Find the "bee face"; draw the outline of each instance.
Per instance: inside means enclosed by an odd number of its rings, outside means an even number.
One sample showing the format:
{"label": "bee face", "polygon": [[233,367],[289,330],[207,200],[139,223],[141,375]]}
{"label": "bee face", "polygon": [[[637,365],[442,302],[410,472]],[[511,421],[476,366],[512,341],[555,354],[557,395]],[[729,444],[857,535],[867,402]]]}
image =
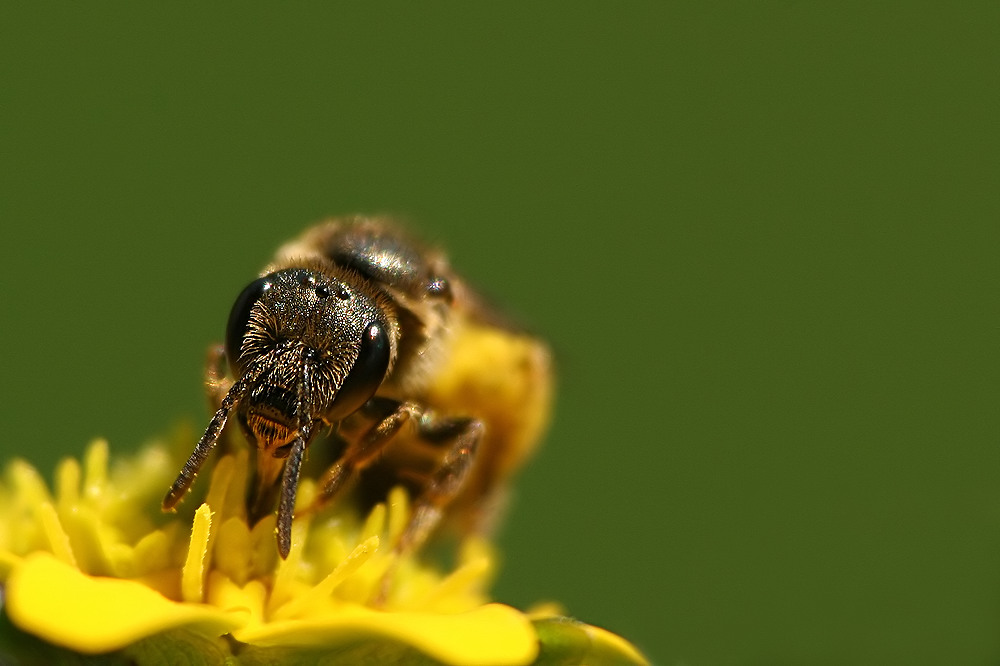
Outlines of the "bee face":
{"label": "bee face", "polygon": [[210,369],[210,386],[217,387],[218,410],[164,500],[164,510],[172,509],[183,497],[232,415],[257,454],[256,488],[248,494],[248,511],[254,519],[270,509],[280,476],[277,535],[280,555],[288,555],[299,470],[306,449],[320,431],[333,427],[344,451],[320,482],[319,503],[329,502],[351,478],[360,480],[361,491],[409,479],[422,479],[410,524],[400,538],[396,549],[416,549],[453,503],[476,513],[531,448],[544,427],[550,384],[547,348],[532,338],[505,328],[449,269],[443,258],[403,236],[388,221],[360,219],[331,221],[308,230],[300,239],[279,249],[276,261],[238,295],[228,318],[224,347],[231,378],[217,381]]}
{"label": "bee face", "polygon": [[[252,421],[257,417],[271,420],[293,430],[312,420],[334,421],[356,410],[374,394],[384,378],[395,356],[398,334],[385,301],[350,282],[352,274],[345,272],[340,276],[317,269],[289,268],[270,273],[250,283],[236,299],[228,320],[225,351],[233,377],[250,377],[247,392],[240,405],[240,414]],[[270,448],[287,442],[271,442],[252,427],[258,448]]]}

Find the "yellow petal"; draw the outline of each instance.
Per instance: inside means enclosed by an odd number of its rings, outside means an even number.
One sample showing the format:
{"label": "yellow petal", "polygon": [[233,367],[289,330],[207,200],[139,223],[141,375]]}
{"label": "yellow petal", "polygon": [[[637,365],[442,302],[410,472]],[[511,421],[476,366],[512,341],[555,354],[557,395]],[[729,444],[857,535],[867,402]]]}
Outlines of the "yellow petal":
{"label": "yellow petal", "polygon": [[258,580],[252,580],[242,586],[233,581],[218,571],[213,571],[210,575],[208,589],[208,602],[216,607],[229,611],[246,609],[248,616],[244,628],[259,625],[265,622],[264,613],[267,591],[263,583]]}
{"label": "yellow petal", "polygon": [[6,580],[9,576],[12,570],[21,563],[22,558],[8,551],[0,550],[0,580]]}
{"label": "yellow petal", "polygon": [[503,604],[488,604],[464,613],[448,614],[410,612],[381,612],[359,606],[342,606],[329,615],[266,624],[233,631],[236,640],[263,646],[333,646],[350,644],[367,639],[391,639],[410,645],[433,658],[448,664],[482,666],[529,664],[538,656],[538,646],[535,632],[527,617],[517,610]]}
{"label": "yellow petal", "polygon": [[225,520],[219,525],[212,549],[212,570],[221,572],[242,586],[250,579],[251,571],[251,534],[245,519],[237,517],[232,517]]}
{"label": "yellow petal", "polygon": [[54,506],[48,502],[44,502],[38,505],[39,519],[44,532],[48,539],[50,550],[62,561],[75,567],[76,563],[69,537],[62,525]]}
{"label": "yellow petal", "polygon": [[107,485],[108,475],[109,446],[106,440],[99,439],[92,442],[86,452],[84,459],[84,468],[83,493],[92,497],[100,497],[105,491]]}
{"label": "yellow petal", "polygon": [[199,602],[203,600],[204,590],[203,586],[207,564],[207,550],[211,528],[212,516],[209,504],[202,504],[196,511],[193,523],[189,548],[182,574],[182,596],[185,602]]}
{"label": "yellow petal", "polygon": [[56,473],[56,495],[58,499],[58,509],[62,512],[70,512],[79,503],[81,476],[82,472],[78,460],[71,458],[66,458],[59,463]]}
{"label": "yellow petal", "polygon": [[127,580],[87,576],[46,553],[34,553],[15,567],[7,583],[6,609],[12,622],[21,629],[54,644],[85,653],[99,653],[119,649],[140,639],[173,628],[186,628],[206,636],[217,637],[244,625],[248,616],[246,611],[225,611],[206,605],[177,603],[169,600],[142,584]]}
{"label": "yellow petal", "polygon": [[379,540],[378,536],[372,536],[356,547],[353,552],[319,583],[307,591],[300,594],[275,610],[272,620],[292,619],[307,613],[310,606],[318,605],[328,598],[337,586],[350,576],[379,549]]}

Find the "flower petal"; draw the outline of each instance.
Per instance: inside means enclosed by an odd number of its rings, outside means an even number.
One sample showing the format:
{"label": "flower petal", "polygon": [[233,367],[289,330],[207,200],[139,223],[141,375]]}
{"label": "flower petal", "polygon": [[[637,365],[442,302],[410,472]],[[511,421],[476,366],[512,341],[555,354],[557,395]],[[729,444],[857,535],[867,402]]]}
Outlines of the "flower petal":
{"label": "flower petal", "polygon": [[249,615],[244,611],[225,611],[205,605],[176,603],[167,599],[143,584],[128,580],[87,576],[46,553],[38,552],[27,557],[15,566],[7,583],[6,610],[13,623],[23,630],[36,635],[53,644],[61,645],[83,653],[98,653],[119,649],[140,639],[171,628],[183,627],[207,636],[219,636],[242,626]]}
{"label": "flower petal", "polygon": [[534,629],[525,615],[510,606],[492,603],[464,613],[450,614],[408,612],[381,612],[354,605],[338,607],[335,614],[267,624],[232,632],[236,640],[261,646],[331,646],[350,645],[365,639],[390,639],[410,645],[433,658],[448,664],[482,666],[530,664],[538,654],[538,644]]}
{"label": "flower petal", "polygon": [[208,553],[207,552],[212,521],[212,514],[209,506],[206,502],[198,508],[195,513],[188,552],[182,571],[182,596],[184,601],[195,603],[203,601],[204,593],[203,583],[205,579]]}

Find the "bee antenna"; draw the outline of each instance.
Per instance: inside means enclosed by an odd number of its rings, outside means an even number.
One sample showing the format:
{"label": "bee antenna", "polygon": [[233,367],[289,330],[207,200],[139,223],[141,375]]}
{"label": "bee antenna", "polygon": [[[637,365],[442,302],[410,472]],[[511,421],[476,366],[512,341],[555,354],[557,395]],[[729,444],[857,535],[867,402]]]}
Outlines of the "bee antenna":
{"label": "bee antenna", "polygon": [[197,473],[214,447],[233,407],[243,396],[251,382],[249,376],[244,376],[233,385],[227,393],[204,433],[163,500],[161,508],[165,511],[172,511],[184,496],[194,480]]}
{"label": "bee antenna", "polygon": [[313,427],[311,423],[299,431],[298,435],[294,441],[283,471],[277,518],[277,544],[279,553],[282,559],[287,559],[291,546],[291,531],[300,469],[306,447]]}

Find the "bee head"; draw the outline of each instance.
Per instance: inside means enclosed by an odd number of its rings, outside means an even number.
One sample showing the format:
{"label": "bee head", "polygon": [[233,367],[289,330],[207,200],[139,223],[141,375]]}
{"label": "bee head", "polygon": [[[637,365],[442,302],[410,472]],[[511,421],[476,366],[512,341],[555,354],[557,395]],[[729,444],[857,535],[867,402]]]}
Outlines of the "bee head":
{"label": "bee head", "polygon": [[226,355],[234,377],[250,379],[240,407],[259,448],[278,448],[286,444],[289,436],[306,423],[320,418],[331,423],[350,414],[372,397],[390,369],[395,353],[397,335],[388,305],[352,273],[308,268],[289,268],[273,272],[251,282],[238,296],[230,313],[226,334]]}

